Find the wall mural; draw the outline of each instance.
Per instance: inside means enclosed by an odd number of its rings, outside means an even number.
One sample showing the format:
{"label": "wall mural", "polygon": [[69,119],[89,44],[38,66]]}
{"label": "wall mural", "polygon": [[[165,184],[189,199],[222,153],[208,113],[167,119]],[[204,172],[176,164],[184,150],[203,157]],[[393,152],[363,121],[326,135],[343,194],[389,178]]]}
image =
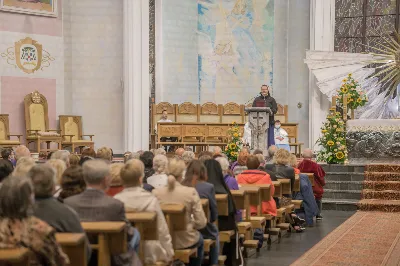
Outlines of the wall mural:
{"label": "wall mural", "polygon": [[13,47],[10,47],[0,54],[3,59],[5,59],[8,64],[20,68],[24,73],[31,74],[38,70],[42,70],[45,68],[50,66],[51,62],[56,59],[50,55],[50,53],[43,49],[41,44],[29,37],[24,38],[16,42]]}
{"label": "wall mural", "polygon": [[274,15],[274,0],[218,0],[202,1],[198,0],[198,45],[199,49],[198,56],[199,102],[211,101],[220,103],[225,102],[227,93],[232,101],[239,103],[245,103],[258,93],[261,85],[266,84],[272,85],[273,73],[273,59]]}
{"label": "wall mural", "polygon": [[0,9],[6,11],[30,14],[46,16],[50,16],[57,17],[57,0],[0,0]]}

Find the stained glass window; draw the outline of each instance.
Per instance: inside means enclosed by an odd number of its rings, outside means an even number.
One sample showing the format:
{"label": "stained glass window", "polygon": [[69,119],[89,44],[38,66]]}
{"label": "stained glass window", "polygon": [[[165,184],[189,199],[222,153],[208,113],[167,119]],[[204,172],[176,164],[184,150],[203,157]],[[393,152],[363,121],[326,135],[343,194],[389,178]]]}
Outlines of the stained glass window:
{"label": "stained glass window", "polygon": [[[372,52],[372,48],[369,47],[376,45],[376,41],[379,36],[385,33],[391,33],[399,29],[399,22],[400,18],[399,14],[400,6],[400,0],[336,0],[335,7],[336,12],[335,29],[335,51],[346,52]],[[374,52],[379,52],[375,50]]]}

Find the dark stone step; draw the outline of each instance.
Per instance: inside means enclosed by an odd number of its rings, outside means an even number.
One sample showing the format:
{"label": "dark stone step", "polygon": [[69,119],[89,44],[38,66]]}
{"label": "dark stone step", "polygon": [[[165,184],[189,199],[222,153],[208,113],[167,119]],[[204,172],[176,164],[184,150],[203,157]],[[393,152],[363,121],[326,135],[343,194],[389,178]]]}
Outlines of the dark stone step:
{"label": "dark stone step", "polygon": [[328,181],[364,181],[364,173],[343,172],[328,172],[327,174],[326,172],[325,180]]}
{"label": "dark stone step", "polygon": [[326,172],[343,172],[360,173],[364,173],[365,169],[365,165],[357,164],[344,165],[340,164],[321,164],[321,166],[324,170]]}
{"label": "dark stone step", "polygon": [[344,191],[348,190],[352,190],[361,191],[363,188],[363,181],[337,181],[327,180],[325,185],[324,188],[325,189],[340,190]]}
{"label": "dark stone step", "polygon": [[322,201],[322,216],[324,210],[328,210],[347,211],[355,211],[357,210],[357,206],[358,200],[341,200],[335,199],[323,198]]}
{"label": "dark stone step", "polygon": [[348,190],[344,191],[340,190],[324,189],[324,193],[323,197],[334,199],[343,199],[360,200],[361,198],[361,191],[359,190]]}

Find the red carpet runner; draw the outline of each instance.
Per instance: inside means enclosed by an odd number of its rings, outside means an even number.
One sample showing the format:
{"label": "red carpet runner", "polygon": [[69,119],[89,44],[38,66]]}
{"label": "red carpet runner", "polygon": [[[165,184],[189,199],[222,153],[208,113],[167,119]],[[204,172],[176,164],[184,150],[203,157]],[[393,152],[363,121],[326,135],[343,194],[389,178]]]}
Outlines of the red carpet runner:
{"label": "red carpet runner", "polygon": [[399,265],[400,261],[400,213],[376,212],[365,212],[359,211],[344,223],[332,232],[295,262],[291,265],[311,266],[346,265],[356,266],[361,265],[365,266],[369,265],[374,266],[382,265],[392,266]]}
{"label": "red carpet runner", "polygon": [[292,265],[302,265],[307,266],[311,265],[318,266],[340,265],[363,266],[369,265],[374,266],[378,265],[385,266],[400,266],[400,165],[384,165],[368,165],[366,168],[363,193],[362,198],[358,205],[359,211],[355,214],[297,260]]}

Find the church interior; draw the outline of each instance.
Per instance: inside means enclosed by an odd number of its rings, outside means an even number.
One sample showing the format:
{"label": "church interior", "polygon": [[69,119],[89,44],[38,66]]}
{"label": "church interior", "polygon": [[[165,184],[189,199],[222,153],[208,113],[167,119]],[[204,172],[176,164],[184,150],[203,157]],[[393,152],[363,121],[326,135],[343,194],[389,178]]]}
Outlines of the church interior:
{"label": "church interior", "polygon": [[22,0],[0,0],[0,265],[108,266],[293,265],[400,265],[400,0]]}

